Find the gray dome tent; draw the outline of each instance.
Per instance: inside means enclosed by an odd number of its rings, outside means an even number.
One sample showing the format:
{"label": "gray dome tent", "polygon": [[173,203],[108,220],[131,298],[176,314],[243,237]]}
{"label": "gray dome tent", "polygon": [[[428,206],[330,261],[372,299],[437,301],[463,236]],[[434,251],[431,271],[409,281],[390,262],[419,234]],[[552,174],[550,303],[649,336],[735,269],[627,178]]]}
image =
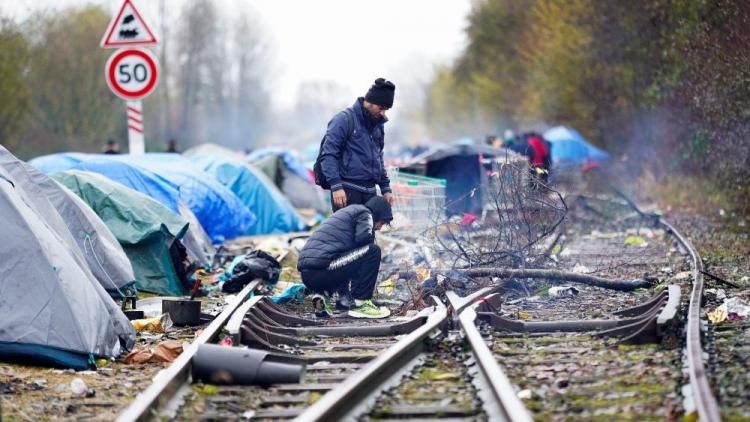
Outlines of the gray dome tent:
{"label": "gray dome tent", "polygon": [[[73,251],[78,261],[85,260],[88,268],[113,298],[122,298],[128,290],[132,290],[129,294],[134,294],[135,277],[132,266],[124,251],[113,234],[91,208],[72,192],[30,165],[18,159],[4,147],[0,146],[0,166],[12,176],[22,189],[31,194],[34,202],[45,210],[48,221]],[[58,217],[62,220],[62,225]]]}
{"label": "gray dome tent", "polygon": [[0,232],[0,306],[0,360],[19,360],[25,363],[37,362],[85,370],[96,356],[111,357],[119,355],[122,350],[132,348],[135,341],[135,332],[126,317],[87,268],[76,259],[74,248],[69,247],[47,221],[47,215],[39,212],[12,175],[0,166],[0,214],[5,225]]}

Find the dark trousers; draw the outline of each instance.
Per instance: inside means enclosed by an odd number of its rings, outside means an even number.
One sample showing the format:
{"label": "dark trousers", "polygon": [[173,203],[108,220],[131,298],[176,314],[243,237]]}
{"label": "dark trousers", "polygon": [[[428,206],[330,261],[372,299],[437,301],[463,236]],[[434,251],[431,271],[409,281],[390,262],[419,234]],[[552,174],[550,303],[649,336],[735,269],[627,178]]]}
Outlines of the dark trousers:
{"label": "dark trousers", "polygon": [[371,244],[365,254],[341,267],[333,270],[325,269],[318,269],[302,270],[301,274],[303,282],[308,289],[314,292],[326,292],[330,294],[335,291],[339,291],[351,281],[352,297],[359,300],[366,300],[372,298],[380,265],[381,255],[381,249],[375,244]]}
{"label": "dark trousers", "polygon": [[[370,194],[351,189],[347,187],[343,187],[344,190],[347,196],[347,205],[360,204],[364,205],[367,201],[376,195],[374,193]],[[331,202],[334,212],[341,208],[336,206],[333,200],[333,195],[331,192]]]}

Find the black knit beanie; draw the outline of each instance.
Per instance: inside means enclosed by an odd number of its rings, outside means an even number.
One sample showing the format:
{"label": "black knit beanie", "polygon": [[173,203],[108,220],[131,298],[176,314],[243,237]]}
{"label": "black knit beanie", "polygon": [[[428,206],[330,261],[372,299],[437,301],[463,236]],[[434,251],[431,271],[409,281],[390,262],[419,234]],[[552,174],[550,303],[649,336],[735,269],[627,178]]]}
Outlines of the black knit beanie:
{"label": "black knit beanie", "polygon": [[389,222],[393,220],[392,209],[390,204],[384,197],[380,196],[375,196],[368,200],[365,205],[372,213],[374,223],[375,222],[382,221]]}
{"label": "black knit beanie", "polygon": [[391,108],[393,104],[395,90],[395,86],[392,82],[388,81],[383,78],[377,78],[365,96],[365,100],[373,104],[379,105],[384,107]]}

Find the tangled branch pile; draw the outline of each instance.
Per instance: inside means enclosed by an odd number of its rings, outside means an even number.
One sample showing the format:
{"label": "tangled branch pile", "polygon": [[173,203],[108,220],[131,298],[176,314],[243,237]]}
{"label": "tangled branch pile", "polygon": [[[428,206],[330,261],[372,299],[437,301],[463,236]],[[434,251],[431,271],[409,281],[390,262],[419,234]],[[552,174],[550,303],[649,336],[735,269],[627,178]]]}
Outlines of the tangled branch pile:
{"label": "tangled branch pile", "polygon": [[497,166],[481,189],[486,203],[482,217],[473,222],[466,218],[461,219],[454,217],[437,223],[430,234],[435,240],[431,242],[433,255],[442,257],[445,265],[455,269],[462,268],[489,267],[520,268],[537,265],[546,254],[545,239],[552,239],[563,221],[568,209],[561,194],[531,177],[526,166],[504,163]]}

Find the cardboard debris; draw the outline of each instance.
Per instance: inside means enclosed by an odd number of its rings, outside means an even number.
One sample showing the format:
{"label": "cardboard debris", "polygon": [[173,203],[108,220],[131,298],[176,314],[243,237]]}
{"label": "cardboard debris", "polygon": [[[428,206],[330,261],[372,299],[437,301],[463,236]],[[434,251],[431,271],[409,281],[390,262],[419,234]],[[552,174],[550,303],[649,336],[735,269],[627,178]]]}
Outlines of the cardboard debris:
{"label": "cardboard debris", "polygon": [[168,340],[161,343],[154,349],[136,349],[132,351],[125,357],[124,362],[128,364],[140,364],[149,362],[160,363],[171,363],[183,352],[183,343],[173,340]]}

